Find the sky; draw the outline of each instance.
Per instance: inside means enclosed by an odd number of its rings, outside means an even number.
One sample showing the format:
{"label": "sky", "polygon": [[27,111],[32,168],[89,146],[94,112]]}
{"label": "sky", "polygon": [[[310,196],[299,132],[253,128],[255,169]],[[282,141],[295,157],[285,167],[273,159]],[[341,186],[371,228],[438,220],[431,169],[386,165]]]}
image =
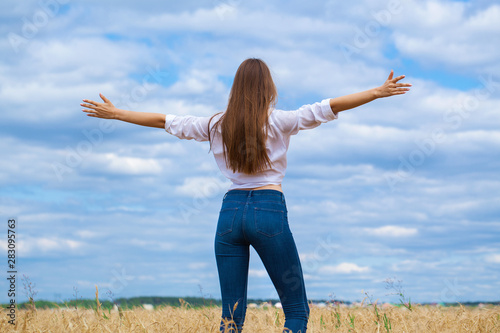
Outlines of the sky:
{"label": "sky", "polygon": [[[230,184],[220,173],[207,143],[181,140],[159,129],[85,116],[80,105],[82,99],[98,100],[101,92],[121,109],[168,114],[208,116],[225,109],[234,74],[242,61],[253,56],[268,63],[279,92],[277,109],[288,110],[382,85],[392,69],[413,87],[406,95],[384,98],[339,114],[338,119],[292,137],[288,154],[288,169],[282,184],[287,203],[289,222],[302,262],[309,299],[358,301],[368,296],[377,301],[399,302],[388,281],[400,281],[400,290],[413,302],[500,301],[500,62],[500,5],[494,1],[409,0],[309,1],[216,0],[212,1],[109,1],[32,0],[28,1],[3,1],[0,5],[0,215],[3,221],[0,243],[4,250],[3,268],[7,276],[7,219],[16,218],[17,302],[28,301],[23,289],[23,274],[35,285],[36,299],[67,301],[78,297],[94,298],[97,284],[102,299],[141,296],[192,296],[221,298],[213,248],[216,224],[223,196]],[[248,298],[277,298],[277,294],[255,250],[251,252]],[[1,280],[0,302],[9,302],[7,280]]]}

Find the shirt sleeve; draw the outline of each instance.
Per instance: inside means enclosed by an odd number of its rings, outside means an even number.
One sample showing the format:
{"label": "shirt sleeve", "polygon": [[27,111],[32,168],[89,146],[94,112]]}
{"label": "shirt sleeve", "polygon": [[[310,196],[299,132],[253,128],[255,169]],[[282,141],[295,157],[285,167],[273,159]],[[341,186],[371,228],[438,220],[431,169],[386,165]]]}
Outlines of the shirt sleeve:
{"label": "shirt sleeve", "polygon": [[283,111],[279,112],[279,117],[277,120],[278,127],[285,133],[289,135],[296,135],[300,130],[311,129],[319,126],[320,124],[325,123],[338,118],[337,114],[333,112],[330,106],[330,99],[325,99],[323,101],[309,105],[305,105],[294,111]]}
{"label": "shirt sleeve", "polygon": [[188,116],[179,116],[168,114],[165,120],[165,131],[181,139],[191,140],[192,139],[202,142],[203,141],[208,141],[208,125],[211,117],[199,117],[187,115]]}

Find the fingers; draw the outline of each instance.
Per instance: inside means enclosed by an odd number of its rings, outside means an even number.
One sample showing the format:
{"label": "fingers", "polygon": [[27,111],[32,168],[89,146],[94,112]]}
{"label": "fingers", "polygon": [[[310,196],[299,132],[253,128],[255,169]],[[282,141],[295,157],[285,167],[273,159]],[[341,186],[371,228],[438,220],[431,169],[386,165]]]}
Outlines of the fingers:
{"label": "fingers", "polygon": [[402,76],[399,76],[395,78],[391,81],[396,82],[397,82],[402,79],[405,78],[405,75],[400,75]]}
{"label": "fingers", "polygon": [[[98,104],[101,104],[96,102],[95,102],[91,100],[82,99],[84,100],[82,101],[90,104],[93,106],[98,106]],[[84,105],[82,104],[81,104],[82,106]]]}
{"label": "fingers", "polygon": [[99,94],[101,98],[105,103],[109,103],[110,101],[101,93]]}
{"label": "fingers", "polygon": [[94,110],[90,110],[82,109],[82,111],[87,113],[88,115],[95,114],[96,114],[96,111]]}
{"label": "fingers", "polygon": [[400,88],[395,90],[391,93],[396,95],[400,94],[404,94],[410,90],[409,88]]}
{"label": "fingers", "polygon": [[395,78],[393,77],[394,75],[394,70],[391,70],[390,74],[388,78],[388,81],[393,81],[391,82],[395,83],[403,79],[404,77],[405,79],[405,75],[401,75]]}
{"label": "fingers", "polygon": [[[83,99],[83,103],[84,102],[91,104],[95,106],[100,106],[98,105],[103,103],[99,103],[91,100]],[[101,93],[99,94],[102,100],[106,103],[110,103],[110,101]]]}
{"label": "fingers", "polygon": [[401,84],[392,83],[387,86],[387,91],[390,96],[397,95],[405,94],[406,92],[410,91],[410,87],[413,85],[406,83],[399,83]]}
{"label": "fingers", "polygon": [[93,109],[97,107],[94,105],[81,103],[80,105],[83,107],[89,108]]}
{"label": "fingers", "polygon": [[87,113],[87,116],[92,117],[100,118],[99,115],[98,115],[92,111],[90,110],[82,110],[82,111]]}
{"label": "fingers", "polygon": [[390,74],[386,82],[381,87],[382,94],[384,97],[404,94],[408,92],[412,86],[412,84],[408,83],[398,83],[398,80],[399,81],[406,77],[405,75],[401,75],[394,78],[394,70],[391,70]]}
{"label": "fingers", "polygon": [[[99,103],[91,100],[83,99],[83,103],[79,104],[83,107],[87,109],[82,109],[83,112],[87,113],[87,116],[91,117],[100,118],[103,116],[100,113],[101,107],[105,105],[103,103]],[[102,99],[105,103],[109,103],[109,101],[104,95],[100,94],[99,94]]]}

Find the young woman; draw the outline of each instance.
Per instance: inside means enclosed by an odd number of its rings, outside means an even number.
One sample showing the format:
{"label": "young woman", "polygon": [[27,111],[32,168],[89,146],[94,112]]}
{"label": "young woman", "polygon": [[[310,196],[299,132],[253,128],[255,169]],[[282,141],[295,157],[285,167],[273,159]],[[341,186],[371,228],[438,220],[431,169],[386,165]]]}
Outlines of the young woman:
{"label": "young woman", "polygon": [[119,120],[145,126],[163,128],[169,133],[183,139],[202,141],[210,141],[210,146],[220,170],[232,183],[223,199],[215,235],[215,251],[223,304],[221,331],[241,332],[245,318],[249,261],[249,246],[252,245],[260,257],[279,295],[285,316],[285,331],[306,333],[309,309],[300,261],[292,234],[289,228],[285,198],[281,186],[287,164],[286,158],[290,137],[305,129],[310,129],[337,118],[338,112],[351,109],[379,98],[402,94],[408,91],[411,84],[398,83],[404,76],[393,77],[393,70],[382,86],[365,91],[304,106],[294,111],[283,111],[275,109],[277,91],[267,65],[261,60],[252,58],[244,61],[237,69],[226,110],[210,117],[180,116],[137,112],[118,109],[100,93],[103,103],[86,100],[81,104],[88,116]]}

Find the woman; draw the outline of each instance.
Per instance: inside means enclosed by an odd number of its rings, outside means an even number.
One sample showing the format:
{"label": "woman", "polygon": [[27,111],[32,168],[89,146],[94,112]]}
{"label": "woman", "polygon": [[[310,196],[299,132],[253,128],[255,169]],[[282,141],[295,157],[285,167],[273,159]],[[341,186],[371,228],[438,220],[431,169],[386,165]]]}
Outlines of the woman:
{"label": "woman", "polygon": [[402,94],[408,91],[411,84],[398,83],[404,76],[393,78],[393,70],[383,85],[373,89],[304,106],[295,111],[281,111],[274,108],[277,96],[276,88],[267,65],[261,60],[252,58],[244,61],[239,67],[235,76],[226,111],[207,117],[181,116],[137,112],[118,109],[100,93],[103,103],[86,100],[81,104],[88,116],[119,120],[145,126],[164,128],[169,133],[183,139],[202,141],[210,141],[210,146],[220,170],[232,183],[222,202],[215,238],[215,251],[223,305],[221,331],[241,332],[245,320],[249,258],[249,245],[253,246],[260,257],[279,295],[286,318],[285,331],[306,333],[309,309],[299,256],[288,223],[286,203],[281,184],[286,168],[286,154],[291,136],[304,129],[310,129],[337,118],[339,112],[359,106],[379,98]]}

